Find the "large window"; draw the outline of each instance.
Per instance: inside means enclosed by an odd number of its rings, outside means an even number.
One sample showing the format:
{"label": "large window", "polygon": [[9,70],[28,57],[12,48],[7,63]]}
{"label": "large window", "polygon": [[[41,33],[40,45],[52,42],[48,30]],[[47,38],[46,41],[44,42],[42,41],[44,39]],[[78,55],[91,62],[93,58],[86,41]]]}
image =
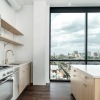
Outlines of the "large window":
{"label": "large window", "polygon": [[88,13],[88,60],[100,60],[100,13]]}
{"label": "large window", "polygon": [[51,59],[54,60],[84,60],[85,58],[85,13],[51,13]]}
{"label": "large window", "polygon": [[[100,64],[99,59],[100,61],[100,38],[99,40],[100,32],[100,12],[99,14],[100,8],[98,9],[94,7],[90,8],[81,8],[83,7],[76,8],[72,8],[74,7],[70,8],[69,7],[67,11],[66,9],[68,8],[60,8],[51,9],[51,22],[50,41],[50,79],[53,80],[70,80],[70,74],[71,64]],[[55,10],[56,9],[58,10]]]}

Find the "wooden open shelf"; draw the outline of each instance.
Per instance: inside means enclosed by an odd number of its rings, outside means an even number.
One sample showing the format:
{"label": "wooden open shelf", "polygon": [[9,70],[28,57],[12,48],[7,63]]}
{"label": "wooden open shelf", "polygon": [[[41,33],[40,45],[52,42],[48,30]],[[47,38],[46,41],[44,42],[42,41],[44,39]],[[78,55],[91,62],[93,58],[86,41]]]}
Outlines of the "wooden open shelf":
{"label": "wooden open shelf", "polygon": [[22,46],[24,45],[20,43],[10,39],[1,35],[0,36],[0,40],[10,43],[16,45]]}
{"label": "wooden open shelf", "polygon": [[1,27],[2,27],[7,30],[16,35],[24,35],[22,33],[12,26],[2,19],[1,20]]}

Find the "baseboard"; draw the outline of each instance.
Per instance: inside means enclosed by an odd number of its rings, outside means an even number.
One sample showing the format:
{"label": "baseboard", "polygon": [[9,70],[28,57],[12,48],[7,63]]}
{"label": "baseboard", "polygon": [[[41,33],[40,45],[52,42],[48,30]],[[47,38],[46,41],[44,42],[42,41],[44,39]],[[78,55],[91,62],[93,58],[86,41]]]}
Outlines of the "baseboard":
{"label": "baseboard", "polygon": [[50,82],[70,82],[70,80],[50,80]]}
{"label": "baseboard", "polygon": [[[50,83],[46,83],[46,85],[41,85],[44,86],[50,86]],[[31,87],[33,84],[34,83],[30,83]],[[33,85],[36,86],[42,86],[40,85]]]}
{"label": "baseboard", "polygon": [[46,83],[46,86],[50,86],[50,83]]}
{"label": "baseboard", "polygon": [[34,83],[30,83],[31,87],[33,84]]}

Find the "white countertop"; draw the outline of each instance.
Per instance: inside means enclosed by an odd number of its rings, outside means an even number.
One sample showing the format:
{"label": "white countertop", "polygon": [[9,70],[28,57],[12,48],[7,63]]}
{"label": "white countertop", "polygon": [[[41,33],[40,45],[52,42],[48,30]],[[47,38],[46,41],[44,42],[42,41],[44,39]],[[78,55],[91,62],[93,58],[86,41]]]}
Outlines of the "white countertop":
{"label": "white countertop", "polygon": [[[11,64],[13,63],[13,65],[7,64],[4,64],[0,65],[1,66],[10,66],[10,68],[1,70],[0,73],[0,79],[2,79],[6,77],[7,77],[7,72],[12,71],[16,70],[15,69],[25,65],[31,63],[31,62],[12,62]],[[6,74],[6,76],[3,76],[3,74]],[[9,74],[10,75],[13,73]],[[16,65],[15,66],[15,64],[16,64]]]}
{"label": "white countertop", "polygon": [[[11,62],[14,63],[12,66],[11,64],[3,64],[3,65],[0,65],[0,66],[10,66],[14,68],[17,68],[22,66],[31,63],[31,62]],[[15,64],[15,65],[14,64]],[[17,64],[17,65],[16,65]]]}
{"label": "white countertop", "polygon": [[73,66],[75,68],[76,68],[90,75],[94,78],[100,78],[100,65],[70,65]]}

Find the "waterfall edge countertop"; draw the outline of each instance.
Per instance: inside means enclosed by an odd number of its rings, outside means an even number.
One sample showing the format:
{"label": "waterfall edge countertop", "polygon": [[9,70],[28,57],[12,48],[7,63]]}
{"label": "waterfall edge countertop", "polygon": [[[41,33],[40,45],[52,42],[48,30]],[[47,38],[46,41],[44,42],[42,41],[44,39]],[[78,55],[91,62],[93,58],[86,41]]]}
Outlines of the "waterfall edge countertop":
{"label": "waterfall edge countertop", "polygon": [[94,78],[100,78],[100,65],[71,65],[71,67],[77,68],[79,70],[83,71],[83,72],[88,74],[92,76]]}

